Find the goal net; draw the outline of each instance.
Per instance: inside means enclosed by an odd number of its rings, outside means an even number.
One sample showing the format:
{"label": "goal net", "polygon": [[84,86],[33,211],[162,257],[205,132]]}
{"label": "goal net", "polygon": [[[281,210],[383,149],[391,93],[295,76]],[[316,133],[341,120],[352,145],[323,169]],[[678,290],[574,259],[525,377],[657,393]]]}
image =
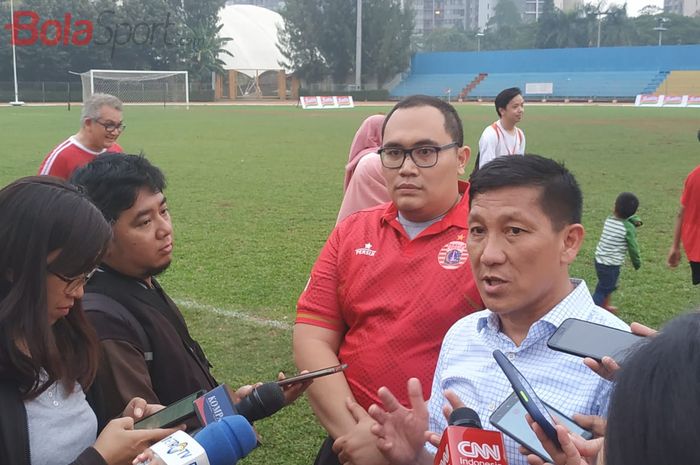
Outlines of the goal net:
{"label": "goal net", "polygon": [[189,84],[187,71],[145,71],[123,70],[91,70],[81,74],[83,94],[83,102],[94,93],[105,93],[113,95],[126,103],[141,103],[184,104],[189,105]]}

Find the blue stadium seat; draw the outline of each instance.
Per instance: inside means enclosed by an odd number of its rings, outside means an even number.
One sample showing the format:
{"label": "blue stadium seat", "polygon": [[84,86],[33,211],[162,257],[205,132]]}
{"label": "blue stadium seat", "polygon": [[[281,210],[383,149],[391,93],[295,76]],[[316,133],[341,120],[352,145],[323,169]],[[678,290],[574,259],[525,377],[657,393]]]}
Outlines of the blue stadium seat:
{"label": "blue stadium seat", "polygon": [[619,98],[628,99],[642,93],[653,93],[671,70],[700,70],[700,45],[678,46],[646,47],[620,47],[564,49],[518,50],[483,52],[450,52],[418,53],[412,58],[411,71],[407,77],[391,90],[391,96],[399,97],[418,93],[445,97],[448,93],[454,98],[481,73],[487,74],[486,78],[475,86],[466,98],[493,98],[504,88],[516,86],[526,90],[526,83],[553,83],[552,95],[525,94],[533,98],[610,99]]}

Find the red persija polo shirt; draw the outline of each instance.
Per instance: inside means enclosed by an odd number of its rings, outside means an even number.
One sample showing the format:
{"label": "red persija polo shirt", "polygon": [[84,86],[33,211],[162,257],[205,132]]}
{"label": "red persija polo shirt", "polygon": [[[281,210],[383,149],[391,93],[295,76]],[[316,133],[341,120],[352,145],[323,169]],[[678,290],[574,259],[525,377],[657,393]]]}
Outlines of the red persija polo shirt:
{"label": "red persija polo shirt", "polygon": [[468,207],[468,183],[460,182],[459,188],[462,198],[444,217],[410,240],[397,219],[397,207],[392,203],[359,212],[348,217],[333,230],[313,268],[306,288],[298,300],[296,322],[327,328],[344,334],[338,358],[349,366],[344,373],[357,402],[365,408],[379,400],[376,394],[378,388],[385,385],[407,406],[406,381],[415,376],[422,382],[423,392],[430,392],[435,367],[444,334],[457,320],[483,307],[470,267],[466,246]]}

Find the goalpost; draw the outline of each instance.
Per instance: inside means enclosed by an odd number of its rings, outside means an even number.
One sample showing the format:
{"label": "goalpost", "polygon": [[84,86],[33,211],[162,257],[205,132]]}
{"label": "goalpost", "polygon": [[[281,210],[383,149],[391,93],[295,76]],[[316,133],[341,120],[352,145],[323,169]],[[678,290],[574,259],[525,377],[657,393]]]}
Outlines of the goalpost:
{"label": "goalpost", "polygon": [[182,104],[189,106],[189,83],[187,71],[150,71],[128,70],[91,70],[80,74],[83,88],[83,102],[94,93],[105,93],[113,95],[126,103],[161,103],[165,105],[169,103]]}

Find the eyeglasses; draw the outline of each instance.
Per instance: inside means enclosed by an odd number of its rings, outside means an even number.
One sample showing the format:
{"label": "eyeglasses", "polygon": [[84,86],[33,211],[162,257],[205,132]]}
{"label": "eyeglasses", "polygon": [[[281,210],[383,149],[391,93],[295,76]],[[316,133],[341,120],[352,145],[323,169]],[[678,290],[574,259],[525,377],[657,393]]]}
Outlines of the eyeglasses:
{"label": "eyeglasses", "polygon": [[89,279],[94,275],[97,270],[97,267],[89,272],[83,274],[76,277],[67,277],[63,275],[49,270],[49,272],[57,277],[66,283],[64,291],[67,294],[71,294],[75,292],[78,288],[84,286]]}
{"label": "eyeglasses", "polygon": [[109,123],[105,123],[96,118],[92,120],[104,127],[105,129],[108,133],[112,133],[116,131],[122,132],[126,129],[126,125],[125,125],[121,123],[116,124],[111,122]]}
{"label": "eyeglasses", "polygon": [[402,167],[405,161],[407,156],[410,156],[413,162],[417,167],[424,168],[432,167],[436,165],[438,160],[438,153],[449,148],[460,146],[457,142],[453,142],[442,146],[421,146],[408,149],[397,147],[381,147],[378,151],[383,166],[389,169],[398,169]]}

